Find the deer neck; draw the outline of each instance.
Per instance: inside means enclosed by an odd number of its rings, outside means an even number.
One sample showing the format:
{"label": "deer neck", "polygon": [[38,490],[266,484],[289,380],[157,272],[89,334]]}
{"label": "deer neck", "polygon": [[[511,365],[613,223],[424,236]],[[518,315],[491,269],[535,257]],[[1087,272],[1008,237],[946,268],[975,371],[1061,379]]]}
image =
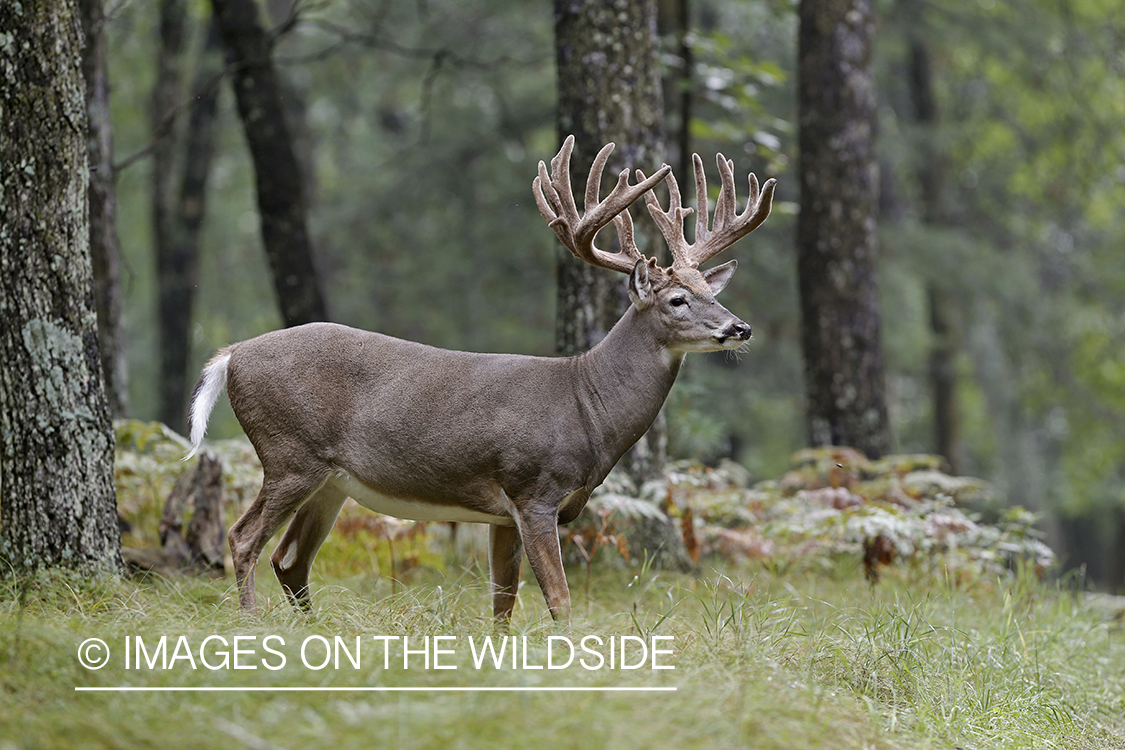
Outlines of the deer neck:
{"label": "deer neck", "polygon": [[602,440],[612,461],[606,471],[645,433],[655,420],[679,372],[684,354],[670,351],[663,346],[652,320],[631,306],[602,341],[589,351],[573,360],[581,372],[579,398],[591,436]]}

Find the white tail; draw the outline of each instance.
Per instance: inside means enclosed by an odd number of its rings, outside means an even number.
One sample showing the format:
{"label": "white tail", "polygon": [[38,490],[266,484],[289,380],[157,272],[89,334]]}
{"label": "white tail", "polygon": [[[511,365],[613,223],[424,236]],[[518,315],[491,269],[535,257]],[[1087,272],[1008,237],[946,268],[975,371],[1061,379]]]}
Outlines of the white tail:
{"label": "white tail", "polygon": [[[750,201],[744,213],[736,213],[731,163],[718,156],[722,184],[713,228],[708,225],[702,163],[695,157],[697,197],[701,212],[693,245],[684,240],[683,221],[690,214],[667,167],[631,186],[625,171],[605,201],[599,199],[599,183],[612,143],[598,153],[586,187],[584,213],[579,217],[569,180],[570,136],[548,169],[541,161],[533,189],[539,209],[565,247],[590,264],[627,274],[631,307],[597,347],[573,359],[448,351],[324,322],[273,332],[226,348],[206,366],[192,398],[191,419],[193,454],[200,446],[208,417],[225,382],[234,412],[261,459],[264,477],[260,495],[228,533],[242,607],[255,608],[254,565],[267,541],[287,522],[288,526],[270,562],[292,603],[307,608],[309,568],[347,496],[371,509],[405,518],[483,522],[490,525],[489,564],[495,618],[507,622],[515,602],[524,550],[554,618],[569,618],[570,598],[561,559],[557,525],[574,519],[616,462],[653,423],[688,352],[736,349],[750,339],[751,329],[715,300],[735,269],[734,261],[700,272],[698,266],[758,226],[769,213],[775,182],[750,180]],[[663,269],[636,249],[628,207],[643,194],[673,253],[674,265]],[[593,245],[596,233],[612,221],[616,224],[621,252],[604,252]],[[649,191],[667,178],[672,206],[664,212]]]}
{"label": "white tail", "polygon": [[189,421],[191,445],[191,451],[183,458],[184,462],[195,456],[202,444],[210,415],[226,384],[229,361],[231,356],[228,348],[221,351],[208,362],[194,388],[190,404]]}

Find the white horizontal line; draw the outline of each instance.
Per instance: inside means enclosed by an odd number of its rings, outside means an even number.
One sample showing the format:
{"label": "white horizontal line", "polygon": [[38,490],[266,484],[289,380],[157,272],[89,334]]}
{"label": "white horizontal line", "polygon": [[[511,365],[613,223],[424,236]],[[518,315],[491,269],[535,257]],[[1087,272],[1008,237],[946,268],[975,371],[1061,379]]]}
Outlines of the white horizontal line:
{"label": "white horizontal line", "polygon": [[108,687],[74,687],[75,692],[676,692],[678,687],[518,687],[514,686],[484,687],[334,687],[300,686],[222,687],[110,686]]}

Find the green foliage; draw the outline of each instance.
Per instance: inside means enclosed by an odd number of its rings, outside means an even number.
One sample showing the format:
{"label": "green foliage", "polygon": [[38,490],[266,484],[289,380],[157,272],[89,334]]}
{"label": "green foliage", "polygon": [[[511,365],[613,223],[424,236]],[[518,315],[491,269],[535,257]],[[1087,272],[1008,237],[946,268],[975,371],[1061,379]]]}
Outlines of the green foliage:
{"label": "green foliage", "polygon": [[[180,475],[194,468],[194,464],[182,461],[191,449],[189,441],[158,422],[143,422],[136,420],[120,420],[115,423],[116,448],[115,453],[115,480],[119,515],[129,522],[131,530],[124,540],[126,546],[154,547],[160,545],[158,529],[165,502]],[[261,467],[251,445],[244,438],[209,442],[205,449],[221,459],[223,470],[223,487],[228,527],[256,496],[261,485]]]}
{"label": "green foliage", "polygon": [[[1038,517],[1014,506],[997,511],[994,493],[987,483],[974,478],[950,476],[942,471],[943,458],[932,456],[890,456],[875,462],[850,449],[808,449],[793,455],[794,469],[777,479],[746,486],[747,473],[732,463],[713,470],[690,462],[670,467],[667,478],[669,496],[686,523],[692,520],[702,553],[715,555],[727,561],[749,559],[780,567],[794,566],[828,573],[842,565],[863,566],[868,578],[876,582],[884,565],[900,562],[918,575],[974,580],[984,576],[1006,576],[1026,566],[1041,575],[1056,564],[1055,555],[1035,528]],[[996,517],[994,523],[984,522],[976,509]]]}
{"label": "green foliage", "polygon": [[[326,546],[317,557],[316,568],[333,577],[353,579],[366,590],[381,590],[386,586],[396,591],[400,582],[410,582],[421,570],[444,571],[445,563],[436,528],[447,525],[410,522],[371,513],[350,500],[342,510],[333,532],[331,544]],[[160,423],[121,420],[116,423],[116,450],[115,473],[119,515],[128,522],[130,529],[124,540],[126,547],[160,547],[159,527],[165,504],[177,479],[195,466],[182,460],[190,449],[189,441]],[[256,497],[262,482],[261,466],[251,445],[244,439],[207,441],[204,450],[220,458],[223,469],[222,477],[226,528],[230,527]]]}
{"label": "green foliage", "polygon": [[[986,484],[941,473],[941,459],[921,454],[871,461],[846,450],[809,450],[793,456],[793,471],[773,482],[748,487],[749,473],[729,462],[714,470],[687,463],[669,468],[668,481],[644,488],[645,497],[664,497],[728,532],[759,523],[772,543],[752,565],[711,556],[704,579],[641,568],[586,565],[586,587],[574,588],[575,620],[565,629],[549,623],[532,578],[522,588],[511,632],[527,639],[531,664],[543,663],[549,635],[671,637],[673,671],[475,670],[461,647],[454,670],[401,669],[369,651],[359,667],[304,668],[295,647],[309,637],[370,642],[370,636],[478,638],[496,633],[489,619],[485,556],[478,550],[454,566],[444,563],[438,524],[405,524],[348,506],[313,570],[315,609],[306,615],[290,607],[265,561],[258,563],[259,615],[238,612],[233,581],[184,578],[131,581],[53,573],[0,581],[0,736],[16,746],[69,747],[78,732],[92,745],[185,747],[207,742],[318,748],[377,742],[424,748],[490,741],[499,747],[515,746],[533,734],[544,748],[568,746],[598,727],[597,744],[694,747],[859,748],[1125,747],[1120,597],[1085,598],[1041,583],[1030,565],[1010,571],[999,560],[1027,555],[1031,519],[1009,512],[999,525],[967,527],[958,504],[989,502]],[[283,669],[123,668],[125,637],[154,643],[164,636],[197,644],[213,636],[254,646],[270,633],[286,640],[289,659]],[[157,424],[120,422],[118,489],[124,507],[157,506],[180,466],[185,440]],[[119,685],[147,688],[330,687],[407,687],[418,692],[400,694],[207,692],[110,694],[76,693],[73,688]],[[439,693],[438,687],[676,687],[655,715],[647,694],[530,693],[519,697]],[[911,564],[885,567],[878,587],[864,583],[854,559],[870,535],[886,536]],[[225,485],[235,491],[257,468],[244,441],[207,445],[226,459]],[[97,672],[80,667],[75,654],[86,638],[103,638],[118,659]],[[626,516],[640,500],[622,501],[628,486],[610,484],[605,493]],[[916,500],[912,507],[888,499],[900,494]]]}
{"label": "green foliage", "polygon": [[648,518],[672,516],[690,558],[698,564],[707,561],[724,568],[750,561],[775,569],[795,568],[829,573],[840,568],[856,569],[861,565],[872,584],[878,581],[886,565],[900,565],[922,579],[935,577],[962,580],[1013,576],[1026,569],[1041,576],[1055,568],[1056,556],[1036,527],[1040,517],[1019,507],[1000,504],[991,485],[977,478],[948,475],[943,457],[928,455],[895,455],[872,461],[850,448],[803,449],[792,456],[793,469],[777,478],[751,484],[750,471],[728,460],[712,468],[693,461],[676,462],[666,467],[663,478],[636,489],[628,478],[615,472],[593,494],[585,510],[573,524],[560,530],[566,562],[585,566],[588,586],[593,560],[643,563],[635,538]]}
{"label": "green foliage", "polygon": [[[934,285],[952,295],[958,329],[962,466],[995,480],[1001,495],[1062,518],[1091,514],[1102,519],[1123,501],[1117,486],[1123,472],[1121,386],[1115,374],[1122,315],[1122,223],[1125,188],[1120,167],[1125,150],[1120,124],[1125,71],[1120,56],[1121,15],[1104,3],[1020,1],[1013,3],[900,3],[890,9],[878,57],[883,100],[880,128],[888,176],[897,203],[894,223],[883,223],[893,287],[884,296],[890,355],[902,395],[925,395],[928,314],[902,292]],[[921,42],[930,55],[937,123],[917,124],[910,90],[910,42]],[[899,409],[900,435],[919,445],[929,424],[928,410]],[[920,169],[942,174],[937,206],[923,207],[916,177]],[[1072,559],[1099,560],[1089,535],[1055,539]]]}
{"label": "green foliage", "polygon": [[437,528],[447,525],[405,521],[375,514],[349,501],[337,521],[329,541],[318,555],[315,567],[331,578],[354,577],[364,591],[378,591],[388,584],[393,592],[402,584],[410,585],[424,571],[444,572],[446,568],[441,537],[435,533]]}
{"label": "green foliage", "polygon": [[[792,135],[792,124],[768,109],[763,90],[779,89],[789,76],[776,62],[743,52],[743,40],[735,38],[725,31],[695,32],[687,39],[696,61],[694,84],[706,115],[692,119],[691,134],[693,139],[716,144],[739,144],[745,155],[753,156],[752,169],[772,177],[785,172],[789,162],[783,146],[783,136]],[[751,162],[741,158],[739,167]],[[719,190],[715,186],[712,199],[716,198]]]}

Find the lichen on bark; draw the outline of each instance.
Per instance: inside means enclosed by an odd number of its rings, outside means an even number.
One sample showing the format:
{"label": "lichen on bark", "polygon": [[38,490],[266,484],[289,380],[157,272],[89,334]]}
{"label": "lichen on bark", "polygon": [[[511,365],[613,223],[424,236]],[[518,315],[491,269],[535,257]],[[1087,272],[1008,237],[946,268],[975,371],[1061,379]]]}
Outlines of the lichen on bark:
{"label": "lichen on bark", "polygon": [[0,54],[0,295],[4,325],[0,325],[0,558],[4,574],[60,566],[86,571],[117,571],[120,561],[113,474],[113,439],[101,372],[90,262],[87,204],[88,181],[85,88],[81,67],[82,32],[76,0],[62,0],[52,3],[0,4]]}

